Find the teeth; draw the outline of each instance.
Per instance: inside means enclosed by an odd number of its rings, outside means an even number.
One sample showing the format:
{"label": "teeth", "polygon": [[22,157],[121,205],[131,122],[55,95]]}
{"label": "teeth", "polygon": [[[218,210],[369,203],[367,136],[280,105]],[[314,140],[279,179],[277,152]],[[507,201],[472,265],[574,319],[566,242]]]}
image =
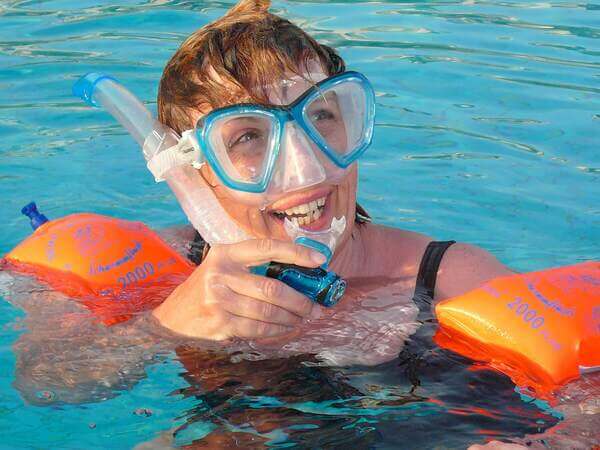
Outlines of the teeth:
{"label": "teeth", "polygon": [[300,226],[307,225],[321,217],[326,200],[326,196],[305,204],[300,205],[276,213],[287,215],[291,221]]}

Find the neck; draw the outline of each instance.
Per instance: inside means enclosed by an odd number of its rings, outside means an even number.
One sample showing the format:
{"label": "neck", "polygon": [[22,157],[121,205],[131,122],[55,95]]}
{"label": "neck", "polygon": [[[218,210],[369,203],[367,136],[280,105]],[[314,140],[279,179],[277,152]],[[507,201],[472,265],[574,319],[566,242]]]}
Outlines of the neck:
{"label": "neck", "polygon": [[367,261],[367,254],[365,238],[362,228],[367,225],[359,226],[353,222],[352,233],[342,245],[337,250],[334,255],[330,264],[330,269],[345,278],[350,278],[360,276],[362,272],[361,268],[364,268]]}

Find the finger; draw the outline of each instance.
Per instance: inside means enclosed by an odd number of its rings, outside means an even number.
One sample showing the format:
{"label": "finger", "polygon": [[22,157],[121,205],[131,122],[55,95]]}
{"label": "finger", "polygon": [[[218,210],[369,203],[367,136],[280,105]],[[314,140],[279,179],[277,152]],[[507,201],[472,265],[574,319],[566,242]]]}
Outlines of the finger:
{"label": "finger", "polygon": [[293,331],[293,327],[268,323],[234,315],[230,315],[230,326],[233,333],[238,337],[247,338],[272,337],[287,334]]}
{"label": "finger", "polygon": [[229,290],[221,304],[223,309],[236,316],[274,324],[283,325],[291,327],[295,326],[302,322],[302,318],[274,304],[258,300]]}
{"label": "finger", "polygon": [[300,317],[305,318],[314,316],[319,306],[313,302],[304,295],[279,280],[263,276],[256,275],[249,273],[236,273],[235,275],[231,274],[224,275],[224,281],[231,290],[239,294],[249,297],[274,305],[290,312]]}
{"label": "finger", "polygon": [[289,242],[270,239],[251,239],[227,246],[227,254],[231,260],[249,266],[258,265],[272,261],[275,261],[307,267],[315,267],[325,262],[326,258],[320,253],[310,248]]}

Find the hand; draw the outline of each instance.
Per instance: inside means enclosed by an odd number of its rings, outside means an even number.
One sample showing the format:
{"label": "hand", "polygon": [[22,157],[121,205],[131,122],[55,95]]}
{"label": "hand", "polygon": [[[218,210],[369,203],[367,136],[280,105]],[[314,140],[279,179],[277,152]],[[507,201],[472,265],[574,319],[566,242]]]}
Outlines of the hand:
{"label": "hand", "polygon": [[321,307],[297,291],[278,280],[250,273],[249,267],[275,261],[307,267],[315,267],[323,263],[325,259],[320,253],[293,243],[275,240],[265,239],[261,240],[250,240],[235,244],[213,246],[205,259],[186,281],[179,285],[163,303],[153,311],[154,317],[165,327],[175,332],[186,336],[214,340],[222,340],[232,337],[255,338],[270,337],[289,333],[306,318],[319,317]]}

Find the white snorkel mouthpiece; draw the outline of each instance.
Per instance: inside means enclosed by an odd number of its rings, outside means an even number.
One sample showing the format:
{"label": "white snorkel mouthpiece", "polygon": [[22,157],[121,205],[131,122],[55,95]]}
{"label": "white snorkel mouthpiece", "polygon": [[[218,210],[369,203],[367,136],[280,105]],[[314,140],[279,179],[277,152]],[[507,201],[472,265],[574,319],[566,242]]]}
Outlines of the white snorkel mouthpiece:
{"label": "white snorkel mouthpiece", "polygon": [[129,91],[114,78],[103,74],[91,73],[79,79],[73,87],[73,94],[92,106],[103,108],[125,127],[141,147],[148,166],[157,181],[165,180],[177,198],[188,219],[204,240],[210,244],[229,244],[249,239],[248,235],[235,224],[220,204],[207,184],[192,164],[199,159],[197,148],[189,134],[185,134],[180,138],[173,130],[156,120],[145,106]]}
{"label": "white snorkel mouthpiece", "polygon": [[346,227],[346,219],[343,215],[341,218],[333,218],[330,228],[319,231],[312,231],[301,228],[298,224],[293,222],[287,218],[284,219],[284,227],[288,235],[293,239],[295,243],[309,247],[323,254],[327,259],[326,263],[322,266],[327,267],[335,251],[339,239]]}

